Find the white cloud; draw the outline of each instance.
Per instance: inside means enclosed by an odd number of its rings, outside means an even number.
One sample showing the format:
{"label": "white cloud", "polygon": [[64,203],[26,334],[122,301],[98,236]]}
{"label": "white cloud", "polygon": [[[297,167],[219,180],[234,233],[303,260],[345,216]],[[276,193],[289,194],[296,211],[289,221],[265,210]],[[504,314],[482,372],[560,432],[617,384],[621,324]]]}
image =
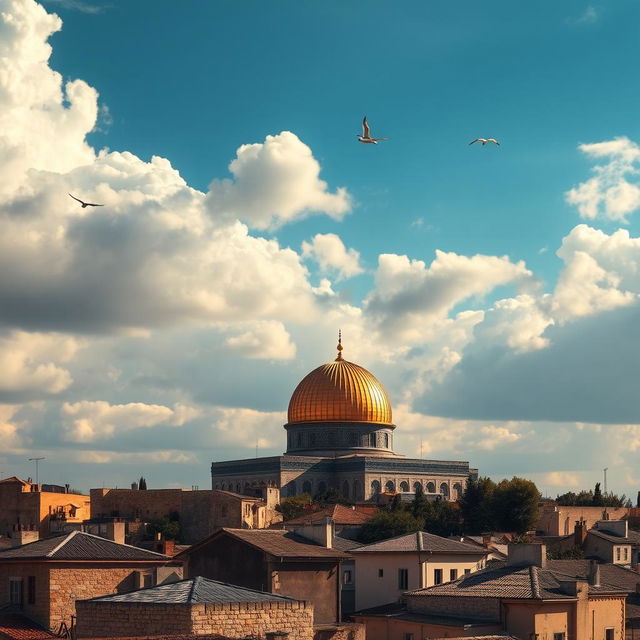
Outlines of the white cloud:
{"label": "white cloud", "polygon": [[72,359],[81,344],[74,338],[57,334],[49,334],[29,333],[15,330],[4,334],[0,333],[0,400],[24,400],[42,396],[59,394],[72,384],[72,377],[69,371],[59,365]]}
{"label": "white cloud", "polygon": [[542,486],[557,487],[564,489],[568,487],[575,488],[583,488],[584,486],[581,474],[577,473],[562,471],[555,471],[541,475],[539,480],[542,484]]}
{"label": "white cloud", "polygon": [[341,187],[334,193],[328,191],[327,184],[319,178],[320,166],[309,148],[293,133],[284,131],[274,136],[267,136],[264,143],[246,144],[238,148],[236,157],[228,167],[234,179],[214,180],[209,187],[208,206],[213,217],[239,218],[255,229],[265,229],[278,226],[314,212],[323,213],[339,220],[351,209],[350,197],[345,188]]}
{"label": "white cloud", "polygon": [[128,430],[144,428],[151,428],[161,425],[175,427],[181,427],[188,421],[198,416],[200,412],[190,407],[177,406],[172,409],[161,405],[152,405],[141,403],[130,403],[122,405],[112,405],[104,401],[82,401],[74,403],[63,403],[61,410],[62,423],[66,440],[73,442],[90,442],[111,437]]}
{"label": "white cloud", "polygon": [[599,19],[599,14],[595,7],[588,5],[585,9],[583,13],[574,21],[577,24],[595,24]]}
{"label": "white cloud", "polygon": [[362,273],[363,269],[360,264],[360,253],[353,248],[347,249],[338,235],[331,233],[326,234],[316,234],[310,242],[302,242],[302,257],[315,259],[323,272],[335,271],[339,279],[346,279]]}
{"label": "white cloud", "polygon": [[230,350],[238,355],[253,359],[292,359],[296,353],[296,347],[283,324],[275,321],[263,321],[254,324],[248,330],[236,335],[227,338],[226,343]]}
{"label": "white cloud", "polygon": [[595,176],[566,192],[566,199],[569,204],[576,205],[582,218],[593,219],[600,217],[624,223],[628,223],[628,216],[640,207],[640,186],[638,178],[640,174],[640,146],[625,136],[604,142],[580,145],[579,149],[589,157],[608,160],[607,164],[596,165],[593,170]]}
{"label": "white cloud", "polygon": [[217,436],[221,445],[242,445],[249,447],[268,448],[284,445],[283,426],[286,421],[286,412],[264,412],[246,408],[217,408],[214,424],[217,431]]}

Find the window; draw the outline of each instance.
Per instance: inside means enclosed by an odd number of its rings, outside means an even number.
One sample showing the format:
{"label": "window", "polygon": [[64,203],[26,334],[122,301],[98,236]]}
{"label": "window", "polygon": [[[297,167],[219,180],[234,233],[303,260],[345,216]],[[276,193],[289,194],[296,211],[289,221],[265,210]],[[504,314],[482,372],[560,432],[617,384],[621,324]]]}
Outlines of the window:
{"label": "window", "polygon": [[22,578],[10,578],[9,584],[10,590],[10,604],[22,607],[23,602],[22,587]]}
{"label": "window", "polygon": [[443,581],[443,569],[434,569],[434,584],[441,584]]}
{"label": "window", "polygon": [[372,447],[376,447],[376,435],[375,433],[371,433],[369,436],[369,446]]}
{"label": "window", "polygon": [[453,581],[457,579],[458,575],[458,570],[456,569],[450,569],[449,576],[450,581]]}
{"label": "window", "polygon": [[621,560],[621,548],[622,547],[618,546],[616,548],[616,560],[619,561]]}
{"label": "window", "polygon": [[315,446],[316,442],[316,435],[315,433],[311,433],[310,435],[309,433],[309,442],[310,446]]}
{"label": "window", "polygon": [[627,561],[628,559],[628,547],[624,547],[624,560]]}
{"label": "window", "polygon": [[352,571],[350,570],[344,570],[343,573],[343,584],[348,585],[352,584],[353,580]]}
{"label": "window", "polygon": [[412,633],[404,633],[403,636],[403,640],[413,640],[414,638],[414,634]]}
{"label": "window", "polygon": [[465,569],[464,570],[464,574],[467,575],[471,573],[471,569],[467,568]]}
{"label": "window", "polygon": [[398,569],[398,588],[401,590],[408,590],[408,569]]}
{"label": "window", "polygon": [[384,576],[384,570],[382,569],[378,569],[378,577],[381,578]]}
{"label": "window", "polygon": [[553,640],[565,640],[565,633],[563,632],[554,632],[553,636]]}
{"label": "window", "polygon": [[389,447],[389,436],[386,432],[384,435],[384,447],[388,449]]}
{"label": "window", "polygon": [[606,628],[605,631],[605,640],[615,640],[615,629],[613,628]]}
{"label": "window", "polygon": [[35,604],[36,600],[35,576],[28,576],[27,589],[27,602],[31,605]]}

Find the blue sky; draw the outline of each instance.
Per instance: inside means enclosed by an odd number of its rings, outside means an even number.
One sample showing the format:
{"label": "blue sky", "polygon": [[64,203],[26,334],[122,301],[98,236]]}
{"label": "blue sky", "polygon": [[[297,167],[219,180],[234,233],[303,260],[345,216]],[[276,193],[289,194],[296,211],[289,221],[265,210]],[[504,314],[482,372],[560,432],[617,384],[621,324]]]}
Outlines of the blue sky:
{"label": "blue sky", "polygon": [[[88,489],[98,468],[105,484],[126,484],[144,471],[155,483],[207,486],[208,460],[255,455],[256,439],[265,455],[279,453],[285,443],[281,428],[289,395],[302,375],[332,356],[336,330],[342,326],[353,359],[372,369],[389,388],[396,411],[399,452],[415,456],[420,439],[431,442],[428,456],[465,459],[494,477],[523,472],[553,493],[599,480],[603,445],[611,447],[609,485],[633,495],[640,480],[632,460],[640,443],[640,406],[635,396],[635,333],[640,287],[638,104],[639,5],[635,2],[449,2],[204,2],[48,0],[42,6],[63,20],[55,23],[33,0],[0,0],[13,22],[5,24],[3,128],[14,133],[0,144],[6,179],[0,182],[0,215],[6,228],[5,277],[0,277],[0,361],[6,363],[6,381],[0,376],[0,430],[12,444],[0,462],[0,472],[28,475],[24,452],[45,454],[51,479],[63,479],[73,461],[78,484]],[[59,195],[69,191],[107,205],[82,217]],[[375,134],[391,138],[375,147],[355,140],[365,113]],[[467,145],[476,136],[496,136],[502,146]]]}

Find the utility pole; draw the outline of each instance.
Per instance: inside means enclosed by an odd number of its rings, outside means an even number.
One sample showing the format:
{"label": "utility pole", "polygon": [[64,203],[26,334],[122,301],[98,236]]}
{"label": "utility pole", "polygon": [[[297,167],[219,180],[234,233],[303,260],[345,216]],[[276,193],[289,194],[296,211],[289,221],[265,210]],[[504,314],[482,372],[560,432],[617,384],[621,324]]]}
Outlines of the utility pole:
{"label": "utility pole", "polygon": [[39,485],[39,461],[45,459],[45,457],[34,457],[27,460],[32,461],[36,462],[35,463],[36,469],[36,485]]}
{"label": "utility pole", "polygon": [[608,468],[604,468],[603,470],[604,474],[604,493],[606,496],[607,492],[607,474]]}

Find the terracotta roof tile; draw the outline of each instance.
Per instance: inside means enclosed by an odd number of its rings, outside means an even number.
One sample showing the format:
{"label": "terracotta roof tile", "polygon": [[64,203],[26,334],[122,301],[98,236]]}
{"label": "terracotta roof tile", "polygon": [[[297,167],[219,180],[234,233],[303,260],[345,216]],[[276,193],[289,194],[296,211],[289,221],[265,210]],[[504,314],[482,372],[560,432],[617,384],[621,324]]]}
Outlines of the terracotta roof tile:
{"label": "terracotta roof tile", "polygon": [[336,504],[313,513],[306,514],[286,521],[285,525],[309,524],[320,523],[327,517],[331,518],[336,525],[349,525],[356,526],[364,524],[372,517],[372,513],[360,511],[357,507],[353,509],[342,505]]}
{"label": "terracotta roof tile", "polygon": [[46,640],[57,637],[55,635],[23,616],[15,614],[0,614],[0,637],[9,640]]}

